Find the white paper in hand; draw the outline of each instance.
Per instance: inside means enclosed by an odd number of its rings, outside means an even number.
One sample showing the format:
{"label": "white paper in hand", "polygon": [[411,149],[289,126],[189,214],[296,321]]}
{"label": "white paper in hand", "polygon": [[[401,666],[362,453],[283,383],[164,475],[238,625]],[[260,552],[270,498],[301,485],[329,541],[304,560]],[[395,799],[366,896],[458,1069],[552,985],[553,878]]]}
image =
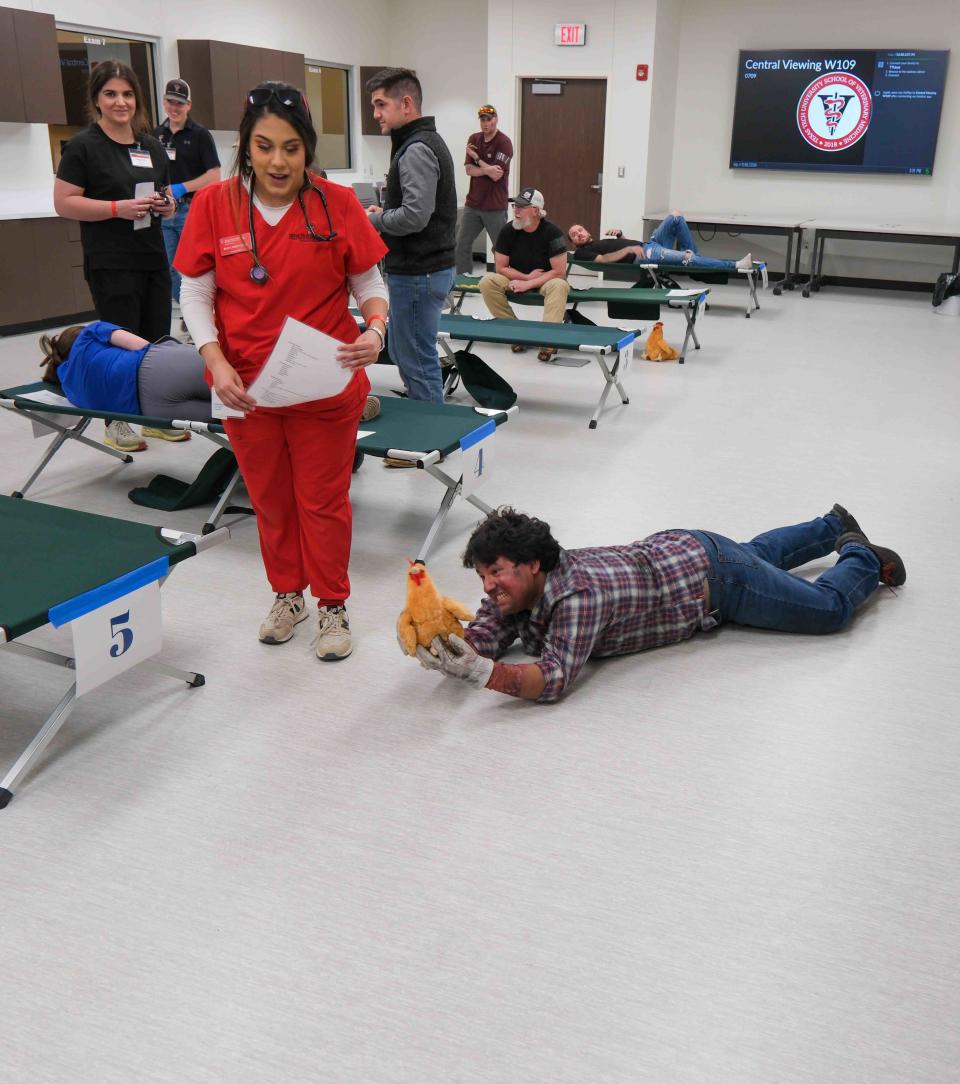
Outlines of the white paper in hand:
{"label": "white paper in hand", "polygon": [[248,393],[260,405],[267,407],[282,407],[332,397],[342,392],[353,375],[351,370],[342,368],[336,359],[336,352],[341,343],[330,336],[288,316],[272,351],[260,372],[248,389]]}

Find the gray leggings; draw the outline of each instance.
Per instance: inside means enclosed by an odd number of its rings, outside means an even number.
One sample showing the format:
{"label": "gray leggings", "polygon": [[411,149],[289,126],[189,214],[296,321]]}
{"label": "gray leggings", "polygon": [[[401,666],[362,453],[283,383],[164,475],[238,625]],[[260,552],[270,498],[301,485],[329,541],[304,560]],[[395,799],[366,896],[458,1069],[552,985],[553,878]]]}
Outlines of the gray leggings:
{"label": "gray leggings", "polygon": [[158,341],[149,347],[140,364],[138,375],[138,390],[141,413],[149,417],[198,421],[211,421],[211,392],[204,379],[205,365],[196,348],[168,337]]}

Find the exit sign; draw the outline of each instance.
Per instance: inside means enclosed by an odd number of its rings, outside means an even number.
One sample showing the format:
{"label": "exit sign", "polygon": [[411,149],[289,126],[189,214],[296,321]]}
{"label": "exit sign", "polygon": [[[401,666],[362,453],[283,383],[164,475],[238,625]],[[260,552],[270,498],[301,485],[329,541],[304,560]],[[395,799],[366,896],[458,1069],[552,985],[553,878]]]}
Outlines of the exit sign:
{"label": "exit sign", "polygon": [[577,24],[555,24],[555,45],[560,46],[581,46],[585,45],[586,33],[586,24],[575,23]]}

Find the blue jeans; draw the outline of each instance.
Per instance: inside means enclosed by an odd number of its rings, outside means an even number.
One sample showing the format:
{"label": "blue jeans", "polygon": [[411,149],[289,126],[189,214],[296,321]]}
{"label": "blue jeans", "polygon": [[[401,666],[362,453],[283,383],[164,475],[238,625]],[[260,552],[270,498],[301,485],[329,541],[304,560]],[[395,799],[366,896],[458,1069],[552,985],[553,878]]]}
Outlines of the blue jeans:
{"label": "blue jeans", "polygon": [[180,293],[181,275],[173,268],[173,262],[189,209],[189,201],[179,201],[175,215],[168,219],[161,219],[162,235],[170,269],[172,286],[172,298],[179,303]]}
{"label": "blue jeans", "polygon": [[388,275],[389,303],[389,352],[400,371],[411,399],[443,403],[443,387],[437,348],[437,336],[442,308],[454,281],[454,267],[439,271],[422,275],[407,275],[392,273]]}
{"label": "blue jeans", "polygon": [[706,549],[711,566],[708,576],[711,616],[717,624],[732,623],[789,632],[819,634],[835,632],[850,621],[855,611],[879,586],[880,560],[869,548],[855,544],[844,546],[835,565],[811,582],[787,571],[832,552],[843,527],[833,512],[811,521],[766,532],[743,544],[712,532],[690,531]]}
{"label": "blue jeans", "polygon": [[[650,261],[697,270],[735,270],[736,261],[706,257],[698,254],[696,244],[684,218],[680,215],[671,215],[663,220],[644,245],[646,256]],[[691,259],[685,259],[686,250],[694,254]]]}

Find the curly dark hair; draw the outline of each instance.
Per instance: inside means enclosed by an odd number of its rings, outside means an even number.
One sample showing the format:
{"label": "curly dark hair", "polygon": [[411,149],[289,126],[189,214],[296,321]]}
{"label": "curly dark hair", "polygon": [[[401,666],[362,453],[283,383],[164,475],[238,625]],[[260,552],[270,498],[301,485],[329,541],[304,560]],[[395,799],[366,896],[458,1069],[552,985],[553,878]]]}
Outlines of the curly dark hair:
{"label": "curly dark hair", "polygon": [[560,545],[552,535],[548,524],[540,520],[505,506],[493,511],[475,529],[471,535],[463,555],[463,563],[465,568],[474,568],[478,562],[487,565],[493,564],[499,557],[504,557],[517,564],[538,560],[542,571],[549,572],[559,563]]}

